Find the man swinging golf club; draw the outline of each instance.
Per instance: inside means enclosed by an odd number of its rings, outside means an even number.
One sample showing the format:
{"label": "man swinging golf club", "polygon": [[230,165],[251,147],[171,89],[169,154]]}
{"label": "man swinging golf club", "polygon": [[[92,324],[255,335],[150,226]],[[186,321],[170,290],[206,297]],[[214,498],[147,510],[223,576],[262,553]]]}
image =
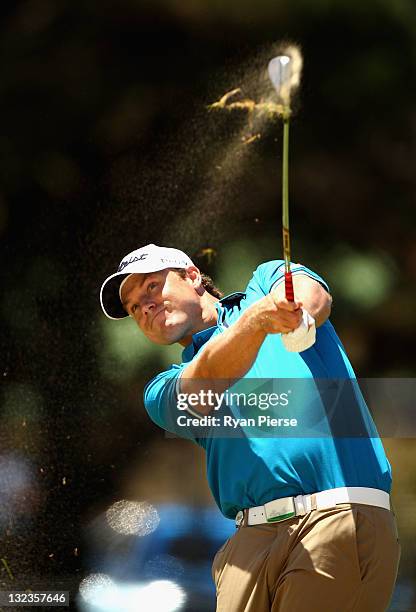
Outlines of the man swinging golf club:
{"label": "man swinging golf club", "polygon": [[[193,440],[206,451],[208,479],[215,500],[225,516],[236,521],[238,530],[217,553],[212,567],[217,590],[218,612],[302,611],[381,611],[387,608],[395,581],[400,551],[394,516],[390,509],[391,471],[379,437],[251,437],[200,437],[193,426],[179,426],[178,395],[196,392],[202,380],[223,382],[248,378],[275,379],[354,378],[354,373],[340,341],[328,318],[331,301],[325,282],[315,273],[301,265],[292,267],[295,302],[288,302],[284,296],[284,264],[281,260],[268,262],[259,266],[244,291],[219,299],[215,290],[186,254],[177,249],[148,245],[126,255],[117,272],[104,281],[101,291],[101,304],[106,315],[114,320],[131,316],[148,339],[163,346],[177,342],[184,347],[182,362],[159,374],[146,385],[144,397],[146,409],[153,420],[163,429]],[[308,350],[287,352],[282,341],[283,335],[299,327],[302,316],[301,305],[316,321],[316,341]],[[358,411],[367,421],[371,421],[367,408],[357,400],[356,405],[340,407]],[[209,406],[188,406],[189,416],[209,414]]]}
{"label": "man swinging golf club", "polygon": [[[322,278],[305,266],[280,260],[263,263],[255,271],[244,291],[222,297],[209,278],[203,276],[187,254],[178,249],[150,244],[125,255],[117,271],[105,280],[101,289],[101,305],[106,316],[116,320],[131,316],[148,339],[162,346],[177,343],[183,345],[182,362],[155,376],[144,388],[144,405],[151,419],[163,429],[196,442],[206,451],[208,482],[220,512],[236,522],[237,531],[216,554],[211,568],[217,591],[217,612],[375,612],[387,610],[394,586],[400,554],[395,518],[390,505],[391,469],[369,413],[356,386],[355,374],[330,319],[331,301],[328,286]],[[183,425],[183,411],[178,411],[178,397],[188,397],[212,386],[218,394],[239,383],[256,379],[264,381],[299,380],[313,384],[320,379],[352,383],[348,401],[330,402],[331,422],[323,435],[280,434],[261,436],[256,428],[255,436],[241,426],[241,436],[215,435],[211,426],[203,433],[194,421],[217,410],[207,402],[184,402],[188,417]],[[296,404],[306,423],[325,402],[314,401],[301,392]],[[360,422],[359,435],[354,435],[347,426],[351,420]],[[295,296],[287,299],[289,272]],[[221,408],[235,414],[233,404]]]}

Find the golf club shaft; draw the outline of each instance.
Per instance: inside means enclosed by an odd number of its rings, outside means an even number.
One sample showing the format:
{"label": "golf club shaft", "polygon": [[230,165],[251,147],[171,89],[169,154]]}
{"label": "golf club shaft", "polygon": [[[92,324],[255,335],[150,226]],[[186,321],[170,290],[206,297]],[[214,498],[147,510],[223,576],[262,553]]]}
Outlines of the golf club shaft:
{"label": "golf club shaft", "polygon": [[292,274],[290,268],[290,245],[289,222],[289,115],[284,117],[283,126],[283,153],[282,176],[282,221],[283,243],[283,247],[285,267],[285,296],[288,301],[293,302],[294,300],[294,294],[292,278]]}

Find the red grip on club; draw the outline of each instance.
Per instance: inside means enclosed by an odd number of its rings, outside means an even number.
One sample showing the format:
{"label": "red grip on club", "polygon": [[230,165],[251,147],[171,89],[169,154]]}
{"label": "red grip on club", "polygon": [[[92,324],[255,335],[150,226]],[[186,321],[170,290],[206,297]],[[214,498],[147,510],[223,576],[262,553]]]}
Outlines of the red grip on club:
{"label": "red grip on club", "polygon": [[292,278],[292,273],[290,272],[285,272],[285,295],[286,299],[290,302],[294,302],[294,292]]}

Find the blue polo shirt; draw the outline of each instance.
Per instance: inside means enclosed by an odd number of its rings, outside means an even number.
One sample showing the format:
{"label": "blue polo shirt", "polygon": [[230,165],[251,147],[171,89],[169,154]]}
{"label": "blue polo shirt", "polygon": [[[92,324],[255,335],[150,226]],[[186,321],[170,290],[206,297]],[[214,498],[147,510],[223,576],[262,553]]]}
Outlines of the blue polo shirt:
{"label": "blue polo shirt", "polygon": [[[216,303],[218,314],[217,325],[193,335],[191,344],[184,349],[180,366],[175,364],[151,380],[144,389],[144,401],[147,412],[154,422],[167,431],[194,441],[206,451],[208,481],[217,504],[225,517],[234,518],[239,510],[264,504],[274,499],[311,493],[343,486],[368,487],[391,491],[391,469],[373,421],[359,389],[354,372],[342,344],[329,320],[316,330],[316,343],[301,354],[286,351],[279,334],[269,334],[263,342],[253,366],[237,384],[237,388],[258,378],[270,389],[286,388],[289,381],[293,383],[295,400],[292,407],[301,420],[301,427],[295,435],[288,430],[267,429],[265,435],[256,435],[256,428],[238,427],[239,435],[220,435],[212,428],[212,435],[201,435],[201,429],[192,425],[186,427],[178,424],[178,416],[186,414],[178,411],[178,379],[185,368],[204,348],[210,340],[230,327],[250,305],[266,295],[284,279],[284,261],[278,260],[261,264],[255,271],[244,292],[231,294]],[[292,265],[293,274],[304,274],[316,280],[329,290],[324,280],[314,272],[300,264]],[[230,403],[220,409],[235,417],[243,415],[243,410]],[[331,381],[338,381],[333,386],[337,395],[336,402],[331,392]],[[346,387],[339,394],[339,381],[346,381]],[[317,381],[328,381],[324,391]]]}

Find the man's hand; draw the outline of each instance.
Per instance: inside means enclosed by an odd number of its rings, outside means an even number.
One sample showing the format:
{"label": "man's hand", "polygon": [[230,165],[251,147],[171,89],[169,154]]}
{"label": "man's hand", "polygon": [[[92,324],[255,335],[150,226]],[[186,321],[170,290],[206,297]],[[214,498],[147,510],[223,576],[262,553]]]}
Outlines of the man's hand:
{"label": "man's hand", "polygon": [[[303,307],[315,320],[317,328],[324,324],[330,315],[331,311],[332,299],[330,295],[322,286],[319,282],[303,274],[294,274],[293,279],[294,293],[296,298],[301,302]],[[285,291],[284,282],[280,282],[273,291],[276,299],[280,300],[284,299]]]}
{"label": "man's hand", "polygon": [[248,308],[246,312],[250,319],[250,324],[253,330],[261,331],[267,334],[286,333],[295,329],[300,325],[302,318],[302,302],[289,302],[284,298],[278,296],[277,292],[274,291],[269,294]]}

